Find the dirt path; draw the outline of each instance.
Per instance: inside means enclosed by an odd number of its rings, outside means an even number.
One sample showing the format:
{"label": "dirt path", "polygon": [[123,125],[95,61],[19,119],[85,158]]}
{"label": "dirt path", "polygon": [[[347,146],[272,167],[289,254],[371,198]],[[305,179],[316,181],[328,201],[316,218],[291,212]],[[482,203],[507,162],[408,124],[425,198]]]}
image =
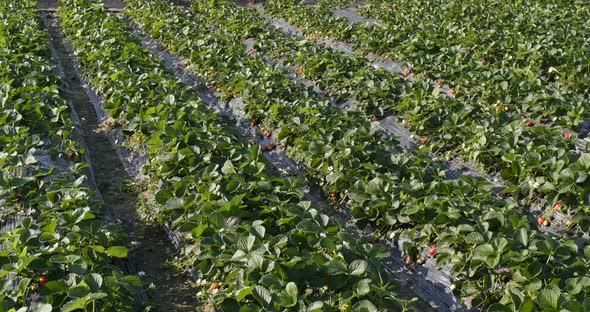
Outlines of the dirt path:
{"label": "dirt path", "polygon": [[[185,274],[179,274],[177,270],[167,264],[175,259],[176,251],[159,225],[153,224],[145,224],[137,212],[138,195],[121,188],[124,182],[131,180],[118,156],[116,149],[112,146],[106,134],[99,130],[100,126],[98,118],[91,101],[87,95],[71,57],[72,53],[64,42],[63,33],[55,16],[44,15],[50,22],[49,33],[64,75],[64,83],[62,87],[63,96],[72,103],[74,108],[81,120],[81,128],[95,176],[96,184],[108,210],[112,212],[114,218],[119,219],[124,226],[129,236],[129,242],[137,242],[131,250],[129,259],[136,271],[146,273],[143,279],[146,286],[154,283],[154,288],[148,292],[152,300],[144,305],[151,306],[154,311],[195,311],[197,304],[196,294],[197,290],[190,284],[190,277]],[[39,7],[45,9],[52,9],[57,7],[57,0],[39,1]]]}

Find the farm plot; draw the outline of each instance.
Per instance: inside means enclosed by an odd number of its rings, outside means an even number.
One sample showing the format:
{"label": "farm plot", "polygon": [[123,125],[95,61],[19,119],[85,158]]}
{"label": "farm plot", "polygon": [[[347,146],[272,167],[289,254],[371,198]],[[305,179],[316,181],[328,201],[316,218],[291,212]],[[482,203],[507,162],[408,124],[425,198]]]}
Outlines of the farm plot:
{"label": "farm plot", "polygon": [[[565,12],[552,16],[547,5],[493,5],[473,1],[473,7],[414,0],[396,2],[368,1],[360,5],[345,0],[321,1],[315,6],[287,0],[269,1],[249,9],[228,1],[195,1],[178,6],[165,0],[126,0],[122,15],[108,10],[99,0],[60,0],[57,16],[86,90],[101,104],[82,119],[84,131],[102,123],[121,162],[135,179],[140,204],[133,206],[116,186],[128,178],[101,173],[96,148],[83,149],[86,139],[75,126],[77,105],[68,108],[49,51],[49,39],[31,1],[0,6],[5,21],[0,25],[3,101],[2,171],[3,261],[4,307],[63,310],[143,310],[141,298],[148,282],[167,289],[167,295],[151,292],[154,308],[163,310],[168,303],[178,310],[200,309],[228,311],[373,311],[428,310],[427,302],[436,310],[537,311],[587,311],[590,307],[589,184],[590,157],[584,144],[587,97],[584,42],[574,35],[588,33],[583,20],[566,12],[589,13],[576,2],[555,4]],[[106,206],[121,207],[165,228],[178,251],[175,269],[194,279],[189,289],[174,287],[174,281],[155,278],[159,270],[149,270],[143,278],[124,272],[120,257],[147,268],[145,248],[126,248],[140,219],[126,218],[122,226],[113,224],[99,200],[107,189]],[[401,276],[428,282],[437,274],[446,278],[437,288],[447,296],[435,300],[413,281],[398,281]],[[550,21],[542,33],[556,33],[546,38],[523,22],[532,18]],[[515,36],[504,19],[514,13],[521,35]],[[382,68],[376,56],[401,62],[398,67]],[[479,171],[455,172],[454,165],[465,163]],[[151,266],[162,266],[166,257],[152,257]],[[563,30],[558,18],[571,22],[571,28]],[[397,272],[388,266],[392,260],[400,264]],[[458,15],[456,22],[435,26]],[[157,55],[179,60],[173,64]],[[116,1],[107,6],[124,7]],[[190,300],[184,307],[176,302]]]}

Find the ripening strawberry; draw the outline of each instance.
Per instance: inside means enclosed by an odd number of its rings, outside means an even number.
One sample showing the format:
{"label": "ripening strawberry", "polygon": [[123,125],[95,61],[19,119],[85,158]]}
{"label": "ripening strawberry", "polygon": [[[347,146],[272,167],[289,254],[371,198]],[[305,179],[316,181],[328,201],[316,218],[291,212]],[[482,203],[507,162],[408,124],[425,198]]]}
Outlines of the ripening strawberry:
{"label": "ripening strawberry", "polygon": [[404,72],[402,75],[403,78],[407,78],[409,75],[409,73],[408,72]]}
{"label": "ripening strawberry", "polygon": [[567,140],[571,139],[572,135],[571,133],[568,133],[564,135],[564,138]]}
{"label": "ripening strawberry", "polygon": [[337,193],[336,191],[332,191],[330,195],[331,200],[334,201],[337,199]]}
{"label": "ripening strawberry", "polygon": [[420,140],[420,142],[422,145],[426,145],[428,142],[428,140],[424,138]]}
{"label": "ripening strawberry", "polygon": [[573,224],[572,220],[567,220],[565,224],[566,227],[571,227],[572,223]]}
{"label": "ripening strawberry", "polygon": [[485,57],[481,57],[481,59],[480,59],[482,63],[485,63],[486,62],[486,58]]}
{"label": "ripening strawberry", "polygon": [[542,225],[545,220],[544,219],[542,216],[539,216],[537,220],[538,224],[538,225]]}
{"label": "ripening strawberry", "polygon": [[499,105],[495,105],[494,108],[495,106],[495,111],[498,112],[503,108]]}
{"label": "ripening strawberry", "polygon": [[219,285],[218,284],[214,282],[214,283],[211,284],[209,289],[212,290],[218,289],[219,287]]}
{"label": "ripening strawberry", "polygon": [[413,260],[412,257],[413,256],[408,256],[405,261],[405,265],[407,266],[411,264]]}
{"label": "ripening strawberry", "polygon": [[556,203],[553,207],[553,211],[558,211],[562,208],[562,204],[560,202]]}
{"label": "ripening strawberry", "polygon": [[402,122],[402,124],[406,126],[409,125],[409,121],[407,119],[403,119]]}
{"label": "ripening strawberry", "polygon": [[325,46],[325,41],[320,41],[320,43],[319,44],[323,46],[324,44]]}
{"label": "ripening strawberry", "polygon": [[443,83],[443,82],[439,80],[439,81],[436,82],[436,84],[438,87],[442,87]]}
{"label": "ripening strawberry", "polygon": [[38,281],[39,286],[43,287],[48,281],[48,278],[45,276],[41,276]]}
{"label": "ripening strawberry", "polygon": [[455,95],[455,91],[452,87],[449,91],[451,95]]}
{"label": "ripening strawberry", "polygon": [[285,143],[281,143],[281,146],[280,144],[281,149],[285,150],[286,148],[287,150],[287,144]]}
{"label": "ripening strawberry", "polygon": [[428,252],[430,256],[434,256],[437,252],[437,248],[434,246],[432,246],[429,250]]}
{"label": "ripening strawberry", "polygon": [[329,97],[333,97],[334,96],[334,92],[330,91],[328,94]]}
{"label": "ripening strawberry", "polygon": [[378,120],[379,119],[379,115],[377,114],[373,114],[372,117],[373,120]]}
{"label": "ripening strawberry", "polygon": [[266,137],[269,138],[271,137],[272,132],[271,131],[267,131],[265,134]]}

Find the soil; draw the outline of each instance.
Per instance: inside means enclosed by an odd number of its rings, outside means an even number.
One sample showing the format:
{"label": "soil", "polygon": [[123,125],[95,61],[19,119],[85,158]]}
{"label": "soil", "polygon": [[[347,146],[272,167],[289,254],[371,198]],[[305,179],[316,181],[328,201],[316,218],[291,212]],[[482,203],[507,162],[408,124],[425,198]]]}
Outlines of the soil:
{"label": "soil", "polygon": [[[129,263],[136,271],[145,273],[143,280],[146,286],[153,284],[153,288],[147,292],[151,299],[143,304],[155,311],[195,311],[198,305],[196,294],[198,290],[191,284],[189,275],[181,272],[168,264],[175,260],[176,252],[160,225],[145,223],[138,213],[138,195],[123,189],[124,183],[131,180],[118,156],[116,148],[112,146],[106,134],[100,130],[101,126],[91,101],[84,90],[82,82],[72,60],[72,53],[65,42],[63,33],[55,16],[46,13],[43,17],[49,20],[49,30],[52,44],[56,51],[58,61],[63,70],[62,94],[73,106],[81,121],[80,127],[94,173],[95,181],[99,192],[102,196],[106,208],[114,218],[120,220],[129,237],[129,242],[137,242],[130,252]],[[38,8],[51,10],[57,8],[57,0],[39,0]],[[119,1],[107,1],[107,5],[114,7],[125,6]]]}

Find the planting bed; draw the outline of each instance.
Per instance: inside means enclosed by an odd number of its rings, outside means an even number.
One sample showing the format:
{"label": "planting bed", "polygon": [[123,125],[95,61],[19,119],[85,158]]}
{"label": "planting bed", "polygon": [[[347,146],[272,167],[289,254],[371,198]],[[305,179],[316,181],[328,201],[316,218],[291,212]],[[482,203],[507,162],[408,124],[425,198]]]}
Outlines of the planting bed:
{"label": "planting bed", "polygon": [[94,0],[6,1],[0,3],[0,285],[0,311],[194,311],[590,311],[590,156],[588,152],[588,101],[587,7],[576,1],[499,3],[477,1],[441,3],[428,0],[379,1],[321,0],[316,2],[285,0],[250,3],[243,1]]}

